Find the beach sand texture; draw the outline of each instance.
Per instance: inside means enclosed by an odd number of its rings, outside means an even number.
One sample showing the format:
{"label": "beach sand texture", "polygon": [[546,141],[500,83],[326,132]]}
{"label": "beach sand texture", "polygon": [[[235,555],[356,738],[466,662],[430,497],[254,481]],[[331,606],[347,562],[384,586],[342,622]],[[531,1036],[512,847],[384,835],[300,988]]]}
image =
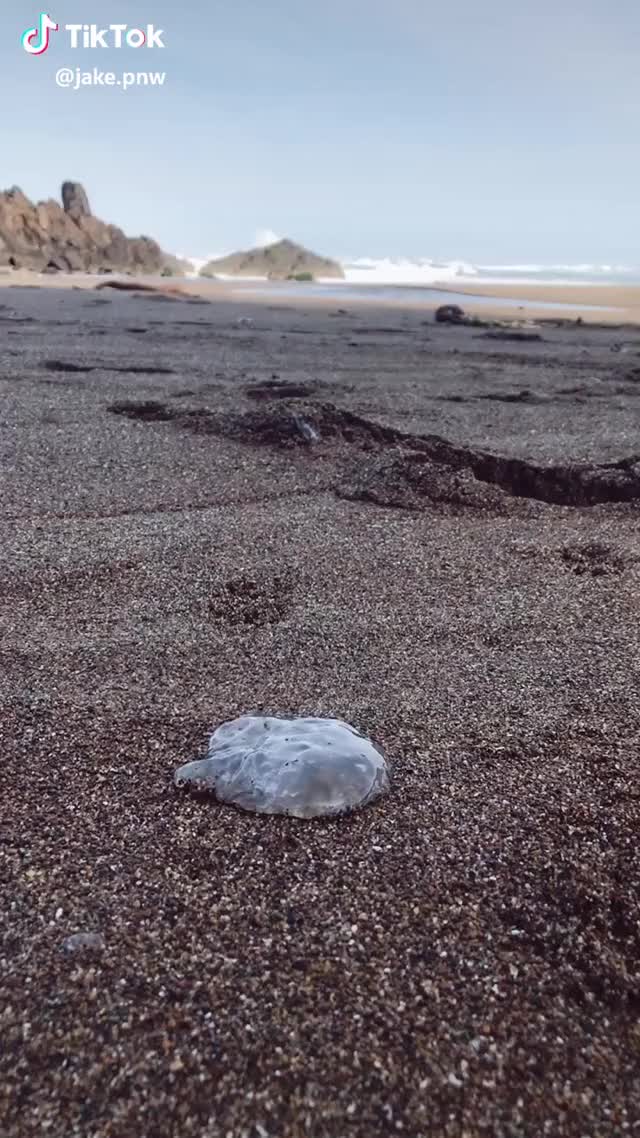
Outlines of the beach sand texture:
{"label": "beach sand texture", "polygon": [[[466,311],[484,318],[515,319],[549,318],[555,314],[545,306],[557,305],[564,309],[556,314],[568,319],[581,318],[591,323],[611,324],[640,324],[640,285],[569,285],[546,283],[519,283],[502,284],[470,280],[460,283],[444,282],[420,289],[410,285],[394,290],[407,295],[397,300],[385,298],[383,307],[419,310],[432,310],[443,301],[429,299],[430,292],[457,293]],[[330,285],[333,295],[321,296],[305,283],[251,281],[239,279],[167,278],[141,278],[143,287],[182,292],[214,301],[246,302],[267,307],[278,301],[277,292],[284,290],[283,304],[303,304],[310,308],[333,308],[344,303],[355,309],[375,307],[381,303],[374,294],[385,291],[378,286],[347,285],[334,282]],[[103,278],[81,273],[44,275],[25,270],[0,270],[0,286],[37,288],[107,290],[123,282],[130,287],[137,282],[134,278],[107,274]],[[584,306],[593,306],[601,311],[586,312]],[[292,298],[292,288],[299,290],[300,298]],[[514,302],[523,302],[520,308],[514,308]],[[339,299],[340,290],[345,298]]]}
{"label": "beach sand texture", "polygon": [[[0,883],[0,1133],[7,1138],[376,1138],[393,1134],[429,1138],[621,1138],[640,1122],[640,970],[638,826],[640,494],[640,332],[635,328],[541,327],[539,342],[490,339],[482,329],[436,326],[426,310],[318,304],[164,299],[60,288],[0,290],[1,503],[0,508]],[[379,744],[391,761],[392,790],[371,807],[344,819],[313,822],[254,816],[173,789],[175,767],[204,753],[208,733],[219,723],[248,712],[333,716],[351,722]],[[66,939],[76,933],[100,934],[93,947],[65,952]]]}

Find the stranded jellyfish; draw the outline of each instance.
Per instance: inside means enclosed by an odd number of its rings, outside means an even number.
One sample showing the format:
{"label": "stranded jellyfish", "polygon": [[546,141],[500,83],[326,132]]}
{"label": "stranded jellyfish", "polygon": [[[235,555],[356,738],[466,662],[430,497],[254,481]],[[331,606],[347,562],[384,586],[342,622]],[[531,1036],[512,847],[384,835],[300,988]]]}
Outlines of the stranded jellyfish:
{"label": "stranded jellyfish", "polygon": [[389,780],[385,757],[374,744],[347,723],[334,719],[243,716],[217,728],[210,738],[207,757],[181,766],[174,775],[176,785],[215,793],[217,798],[249,811],[306,818],[335,815],[367,805],[387,789]]}

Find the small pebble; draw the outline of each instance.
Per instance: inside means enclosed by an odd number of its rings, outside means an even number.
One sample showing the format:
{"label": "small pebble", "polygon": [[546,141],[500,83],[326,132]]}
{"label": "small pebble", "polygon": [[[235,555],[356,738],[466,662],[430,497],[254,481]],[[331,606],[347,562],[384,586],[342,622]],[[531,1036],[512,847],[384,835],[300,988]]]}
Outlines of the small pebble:
{"label": "small pebble", "polygon": [[104,939],[102,935],[98,933],[86,932],[80,932],[68,936],[63,943],[63,950],[68,953],[72,953],[84,951],[101,951],[106,947]]}

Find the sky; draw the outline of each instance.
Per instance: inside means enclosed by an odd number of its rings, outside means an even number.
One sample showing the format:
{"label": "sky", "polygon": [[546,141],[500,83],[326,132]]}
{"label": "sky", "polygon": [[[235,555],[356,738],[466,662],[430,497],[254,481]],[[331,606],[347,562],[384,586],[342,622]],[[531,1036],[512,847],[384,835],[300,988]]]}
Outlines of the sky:
{"label": "sky", "polygon": [[[0,15],[0,51],[2,188],[17,184],[33,199],[57,197],[63,179],[82,181],[96,214],[130,233],[154,236],[167,251],[203,257],[250,246],[270,235],[288,236],[327,256],[421,257],[486,264],[579,262],[640,265],[640,5],[638,1],[542,0],[526,4],[505,0],[321,0],[52,0],[46,11],[60,26],[45,54],[29,55],[21,46],[22,33],[37,23],[41,8],[23,0]],[[73,23],[160,28],[165,47],[73,49],[64,26]],[[64,67],[83,72],[165,72],[163,86],[58,88],[55,73]]]}

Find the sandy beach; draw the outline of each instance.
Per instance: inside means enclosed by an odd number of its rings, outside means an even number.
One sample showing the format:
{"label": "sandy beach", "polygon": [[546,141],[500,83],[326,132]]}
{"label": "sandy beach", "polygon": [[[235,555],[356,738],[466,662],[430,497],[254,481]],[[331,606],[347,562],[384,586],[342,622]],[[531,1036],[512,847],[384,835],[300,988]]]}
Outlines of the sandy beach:
{"label": "sandy beach", "polygon": [[[156,287],[176,288],[192,296],[200,296],[212,301],[238,303],[241,298],[255,305],[272,305],[281,291],[283,303],[331,309],[344,303],[359,308],[397,308],[431,311],[447,300],[447,293],[468,312],[483,318],[514,321],[557,318],[612,325],[640,323],[640,286],[594,285],[514,284],[434,282],[433,288],[397,287],[393,290],[400,299],[384,297],[384,286],[352,286],[334,281],[330,295],[316,294],[314,285],[244,280],[221,280],[205,278],[177,278],[161,280],[157,277],[139,279]],[[6,271],[0,274],[0,286],[57,289],[93,289],[111,278],[79,273],[43,275],[26,270]],[[432,293],[441,294],[434,300]],[[557,306],[556,313],[549,306]]]}
{"label": "sandy beach", "polygon": [[[639,621],[640,549],[640,289],[528,291],[527,321],[541,300],[616,305],[596,326],[543,323],[529,330],[436,326],[430,307],[249,298],[194,281],[183,300],[66,287],[70,278],[51,278],[51,287],[0,288],[0,583],[0,880],[0,1132],[4,1138],[538,1138],[615,1138],[636,1132],[640,1117]],[[254,816],[173,789],[175,767],[203,753],[212,728],[245,711],[335,716],[353,723],[383,748],[391,764],[391,793],[360,813],[324,823]],[[73,933],[97,934],[94,948],[70,953],[64,944]]]}
{"label": "sandy beach", "polygon": [[[584,304],[612,308],[617,312],[598,314],[597,321],[640,323],[640,287],[625,285],[600,285],[592,284],[576,285],[516,283],[504,284],[473,283],[462,286],[448,283],[438,286],[464,295],[468,291],[491,299],[493,311],[506,312],[500,305],[500,300],[522,300],[528,312],[537,316],[541,314],[540,303],[561,305],[576,310]],[[585,319],[593,319],[587,315]]]}

